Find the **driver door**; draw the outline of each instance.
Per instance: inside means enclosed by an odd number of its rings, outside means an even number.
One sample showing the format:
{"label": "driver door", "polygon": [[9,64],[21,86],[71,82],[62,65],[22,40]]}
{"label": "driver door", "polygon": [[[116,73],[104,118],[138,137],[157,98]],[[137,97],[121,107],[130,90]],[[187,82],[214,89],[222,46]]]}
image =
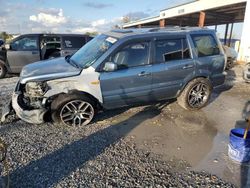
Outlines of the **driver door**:
{"label": "driver door", "polygon": [[15,40],[10,44],[10,48],[7,52],[7,59],[12,73],[20,73],[22,69],[22,67],[26,65],[40,60],[40,52],[39,47],[38,36],[25,36]]}
{"label": "driver door", "polygon": [[130,105],[132,104],[145,102],[150,100],[151,85],[152,79],[152,67],[150,63],[150,42],[134,42],[124,46],[117,52],[112,55],[109,60],[118,65],[118,69],[112,72],[101,72],[100,77],[101,87],[103,98],[104,103],[104,107],[108,109],[113,108]]}

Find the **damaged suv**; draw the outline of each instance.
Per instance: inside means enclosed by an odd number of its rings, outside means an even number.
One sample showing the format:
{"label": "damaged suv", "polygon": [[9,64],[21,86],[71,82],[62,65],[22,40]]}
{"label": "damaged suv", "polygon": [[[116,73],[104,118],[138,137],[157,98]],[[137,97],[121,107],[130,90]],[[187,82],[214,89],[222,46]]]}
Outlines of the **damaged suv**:
{"label": "damaged suv", "polygon": [[213,87],[223,84],[225,79],[225,56],[222,47],[213,30],[194,28],[169,28],[159,29],[156,28],[152,29],[115,30],[99,35],[90,41],[72,56],[70,56],[39,62],[25,66],[22,71],[13,95],[11,104],[4,109],[2,119],[3,121],[13,108],[18,117],[27,122],[37,124],[47,121],[51,121],[62,124],[73,126],[85,125],[91,122],[96,112],[101,109],[111,109],[131,105],[136,105],[151,101],[156,101],[177,98],[178,103],[183,107],[189,110],[196,110],[202,108],[208,103]]}

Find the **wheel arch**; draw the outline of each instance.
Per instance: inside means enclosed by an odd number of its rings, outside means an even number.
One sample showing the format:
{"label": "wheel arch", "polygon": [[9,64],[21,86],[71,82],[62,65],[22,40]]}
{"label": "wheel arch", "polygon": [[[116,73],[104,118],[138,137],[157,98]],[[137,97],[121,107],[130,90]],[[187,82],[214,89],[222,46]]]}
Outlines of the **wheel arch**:
{"label": "wheel arch", "polygon": [[53,98],[51,103],[50,106],[52,105],[53,101],[60,97],[65,97],[65,95],[83,95],[87,97],[94,102],[95,106],[97,109],[101,109],[102,107],[102,105],[98,99],[89,93],[84,91],[75,90],[71,90],[66,93],[62,92],[64,93],[59,93],[51,97],[52,98]]}
{"label": "wheel arch", "polygon": [[181,88],[181,89],[178,90],[176,98],[177,97],[179,97],[182,92],[189,83],[194,80],[199,78],[203,78],[208,80],[210,83],[212,88],[212,84],[210,80],[209,79],[209,75],[207,74],[201,74],[199,75],[195,75],[197,76],[190,78],[192,79],[189,79],[186,81],[185,82]]}

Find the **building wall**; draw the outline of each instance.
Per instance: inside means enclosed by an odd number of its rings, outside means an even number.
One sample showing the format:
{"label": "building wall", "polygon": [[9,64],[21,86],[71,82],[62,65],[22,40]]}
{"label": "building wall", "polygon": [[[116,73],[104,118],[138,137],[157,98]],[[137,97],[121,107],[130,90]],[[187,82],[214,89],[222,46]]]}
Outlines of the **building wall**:
{"label": "building wall", "polygon": [[247,3],[245,12],[245,16],[244,20],[242,33],[241,40],[240,50],[239,52],[238,59],[239,61],[250,62],[250,0],[248,0]]}
{"label": "building wall", "polygon": [[171,17],[183,15],[201,11],[219,7],[245,2],[248,0],[197,0],[195,2],[183,5],[177,7],[164,10],[163,9],[160,13],[160,17],[161,19],[166,18],[171,18]]}

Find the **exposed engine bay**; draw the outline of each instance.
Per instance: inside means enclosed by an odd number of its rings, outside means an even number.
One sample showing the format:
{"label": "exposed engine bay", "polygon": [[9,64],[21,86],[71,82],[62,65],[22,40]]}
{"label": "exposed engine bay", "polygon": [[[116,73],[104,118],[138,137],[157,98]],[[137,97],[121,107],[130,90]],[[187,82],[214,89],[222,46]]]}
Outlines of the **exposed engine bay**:
{"label": "exposed engine bay", "polygon": [[28,106],[28,109],[37,109],[44,108],[45,106],[45,100],[44,95],[48,90],[49,88],[46,82],[29,82],[21,89],[23,89],[22,93],[23,97],[21,97],[20,96],[19,101],[23,100],[22,101],[27,108]]}

